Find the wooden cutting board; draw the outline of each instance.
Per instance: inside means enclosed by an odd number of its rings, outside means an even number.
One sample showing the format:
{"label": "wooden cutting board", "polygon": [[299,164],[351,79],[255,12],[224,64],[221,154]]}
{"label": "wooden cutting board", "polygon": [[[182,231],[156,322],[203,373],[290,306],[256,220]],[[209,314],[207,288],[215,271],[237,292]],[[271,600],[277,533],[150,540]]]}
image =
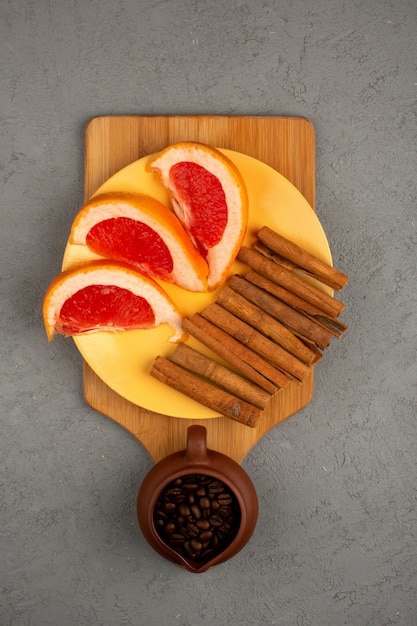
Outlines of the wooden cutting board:
{"label": "wooden cutting board", "polygon": [[[136,116],[108,116],[92,118],[87,127],[85,141],[85,200],[89,198],[103,182],[123,167],[145,155],[156,152],[177,141],[192,140],[245,153],[266,163],[281,173],[299,189],[314,210],[315,192],[315,148],[314,129],[308,120],[296,117],[216,116]],[[313,374],[301,384],[291,383],[276,396],[255,430],[224,417],[198,420],[176,418],[151,412],[129,402],[114,392],[84,362],[83,383],[86,402],[96,410],[114,420],[129,431],[145,448],[155,462],[176,451],[185,448],[187,428],[193,424],[203,424],[207,429],[207,444],[209,448],[222,452],[240,463],[249,451],[270,429],[307,405],[313,396]]]}

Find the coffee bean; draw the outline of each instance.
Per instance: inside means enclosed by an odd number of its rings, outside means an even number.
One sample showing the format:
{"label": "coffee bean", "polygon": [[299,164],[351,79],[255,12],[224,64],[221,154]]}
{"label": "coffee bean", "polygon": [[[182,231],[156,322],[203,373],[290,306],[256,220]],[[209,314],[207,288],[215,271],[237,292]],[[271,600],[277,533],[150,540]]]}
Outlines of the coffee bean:
{"label": "coffee bean", "polygon": [[163,509],[166,514],[170,513],[175,510],[176,507],[174,502],[165,502],[163,506]]}
{"label": "coffee bean", "polygon": [[210,523],[209,521],[205,519],[201,519],[196,522],[196,526],[201,530],[208,530],[210,527]]}
{"label": "coffee bean", "polygon": [[191,547],[194,551],[198,553],[200,552],[202,548],[202,544],[201,542],[196,540],[197,539],[191,539],[190,544]]}
{"label": "coffee bean", "polygon": [[202,514],[200,509],[197,505],[193,505],[192,504],[191,509],[192,514],[196,520],[198,520],[200,519]]}
{"label": "coffee bean", "polygon": [[205,549],[203,553],[202,551],[201,557],[206,560],[210,558],[214,555],[214,550],[211,548],[207,548],[209,549]]}
{"label": "coffee bean", "polygon": [[176,525],[172,522],[168,522],[165,526],[164,528],[164,532],[168,535],[170,535],[174,533],[176,529]]}
{"label": "coffee bean", "polygon": [[191,511],[188,505],[182,504],[178,507],[178,513],[179,511],[180,515],[184,517],[188,517],[191,513]]}
{"label": "coffee bean", "polygon": [[218,496],[218,503],[222,506],[229,505],[232,501],[232,497],[230,494],[222,493]]}
{"label": "coffee bean", "polygon": [[192,492],[197,491],[198,487],[198,485],[194,483],[190,483],[192,484],[184,484],[183,486],[183,490],[187,492]]}
{"label": "coffee bean", "polygon": [[232,514],[232,507],[230,506],[221,506],[218,510],[218,515],[219,515],[223,518],[229,518]]}
{"label": "coffee bean", "polygon": [[210,501],[207,497],[203,497],[199,499],[199,504],[202,509],[206,509],[210,508]]}
{"label": "coffee bean", "polygon": [[183,547],[184,549],[188,554],[190,556],[193,558],[196,558],[197,554],[193,550],[191,546],[189,541],[185,541]]}
{"label": "coffee bean", "polygon": [[200,474],[196,476],[196,477],[200,485],[207,485],[212,479],[213,478],[209,476],[204,474]]}
{"label": "coffee bean", "polygon": [[209,491],[209,493],[214,494],[221,494],[223,493],[225,488],[224,484],[220,481],[213,481],[211,482],[210,482],[208,487]]}
{"label": "coffee bean", "polygon": [[156,531],[164,542],[171,546],[176,552],[196,561],[207,561],[214,555],[223,551],[233,540],[237,533],[240,523],[240,510],[238,502],[234,494],[227,485],[220,480],[209,475],[197,474],[191,474],[176,479],[163,490],[158,499],[154,511],[154,522]]}
{"label": "coffee bean", "polygon": [[213,534],[213,532],[209,530],[205,531],[203,531],[199,536],[200,540],[204,542],[208,541],[212,538]]}
{"label": "coffee bean", "polygon": [[195,524],[191,523],[190,522],[187,526],[187,530],[190,537],[196,537],[200,536],[200,530]]}

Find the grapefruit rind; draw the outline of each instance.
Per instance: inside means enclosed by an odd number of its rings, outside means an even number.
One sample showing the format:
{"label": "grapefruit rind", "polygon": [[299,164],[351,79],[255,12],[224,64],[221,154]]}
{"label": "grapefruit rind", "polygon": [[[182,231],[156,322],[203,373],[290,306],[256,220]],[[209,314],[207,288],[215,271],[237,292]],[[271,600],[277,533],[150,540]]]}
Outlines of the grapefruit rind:
{"label": "grapefruit rind", "polygon": [[[174,283],[188,291],[202,292],[207,290],[207,280],[208,268],[207,263],[193,245],[179,220],[169,209],[156,199],[144,194],[118,192],[120,193],[106,193],[95,196],[81,208],[74,220],[69,239],[71,244],[87,245],[87,236],[90,230],[97,224],[105,220],[124,217],[144,223],[158,234],[169,250],[173,261],[173,270],[168,274],[154,276],[163,280]],[[142,271],[148,274],[149,268],[141,267]],[[125,261],[125,259],[112,259]]]}
{"label": "grapefruit rind", "polygon": [[[154,327],[167,323],[173,331],[170,342],[178,342],[185,336],[182,327],[182,315],[178,308],[159,285],[149,277],[134,270],[129,266],[119,263],[109,263],[105,261],[93,261],[84,266],[75,269],[62,272],[51,283],[45,295],[43,305],[43,315],[45,328],[50,342],[58,332],[58,323],[60,312],[64,302],[78,291],[88,286],[94,285],[109,286],[117,286],[128,290],[137,296],[144,298],[152,307],[155,318]],[[100,326],[86,332],[117,331],[129,330],[135,327],[120,327],[116,325],[110,327]]]}
{"label": "grapefruit rind", "polygon": [[194,142],[182,142],[172,145],[158,153],[148,164],[147,168],[158,174],[163,185],[168,189],[172,196],[172,205],[174,211],[191,238],[190,227],[192,223],[192,216],[189,207],[179,202],[176,196],[176,188],[170,177],[170,169],[179,162],[193,162],[204,168],[219,180],[225,195],[228,212],[227,223],[221,239],[217,244],[208,249],[206,259],[209,267],[208,282],[208,290],[214,290],[224,282],[244,240],[248,221],[248,196],[244,180],[234,163],[218,150],[207,145]]}

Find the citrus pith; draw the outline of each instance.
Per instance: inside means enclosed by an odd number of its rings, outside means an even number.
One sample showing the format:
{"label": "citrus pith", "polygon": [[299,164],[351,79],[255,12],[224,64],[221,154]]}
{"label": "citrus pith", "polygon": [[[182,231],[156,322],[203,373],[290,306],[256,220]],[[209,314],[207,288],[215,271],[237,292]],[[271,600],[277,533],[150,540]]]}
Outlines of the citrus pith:
{"label": "citrus pith", "polygon": [[150,159],[148,169],[157,173],[162,183],[171,192],[173,209],[193,242],[207,261],[209,269],[208,286],[210,290],[216,289],[227,277],[245,236],[248,219],[248,198],[245,183],[236,165],[218,150],[207,145],[195,142],[181,142],[169,146]]}
{"label": "citrus pith", "polygon": [[144,329],[151,328],[167,323],[173,329],[173,335],[169,341],[178,342],[184,334],[182,327],[182,315],[174,303],[153,279],[126,264],[104,261],[93,261],[75,269],[62,272],[51,283],[45,294],[43,305],[43,319],[49,342],[58,334],[73,336],[100,331],[120,331],[140,328]]}
{"label": "citrus pith", "polygon": [[128,263],[153,276],[178,285],[190,291],[201,292],[207,289],[206,281],[208,272],[207,264],[190,240],[179,220],[171,211],[156,199],[144,194],[119,192],[102,194],[94,197],[81,208],[73,223],[70,235],[70,243],[86,245],[94,252],[109,259]]}

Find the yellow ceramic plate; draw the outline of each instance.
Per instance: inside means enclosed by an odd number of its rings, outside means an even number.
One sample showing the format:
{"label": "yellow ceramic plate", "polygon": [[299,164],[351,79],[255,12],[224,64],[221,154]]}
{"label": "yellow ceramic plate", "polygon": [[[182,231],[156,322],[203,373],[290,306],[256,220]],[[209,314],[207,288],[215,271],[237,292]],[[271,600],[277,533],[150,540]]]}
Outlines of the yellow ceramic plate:
{"label": "yellow ceramic plate", "polygon": [[[167,356],[176,346],[168,341],[171,334],[169,326],[163,325],[155,329],[120,332],[100,332],[74,338],[81,355],[97,375],[113,390],[121,396],[137,405],[155,412],[182,418],[192,418],[199,419],[217,417],[216,413],[163,384],[148,375],[156,355]],[[249,198],[249,222],[245,245],[253,245],[255,233],[264,225],[269,226],[300,245],[326,262],[331,263],[331,255],[324,231],[313,210],[303,196],[287,179],[267,165],[249,156],[229,150],[222,150],[238,167],[246,182]],[[168,205],[169,199],[167,192],[158,181],[155,175],[146,171],[146,165],[151,155],[132,163],[107,180],[96,192],[127,191],[146,193]],[[217,291],[210,294],[195,294],[161,281],[160,283],[187,316],[203,309],[217,297]],[[86,261],[99,258],[85,247],[67,244],[63,260],[63,269],[68,269]],[[232,273],[243,272],[245,267],[236,262]],[[190,339],[188,343],[203,351],[202,345]]]}

